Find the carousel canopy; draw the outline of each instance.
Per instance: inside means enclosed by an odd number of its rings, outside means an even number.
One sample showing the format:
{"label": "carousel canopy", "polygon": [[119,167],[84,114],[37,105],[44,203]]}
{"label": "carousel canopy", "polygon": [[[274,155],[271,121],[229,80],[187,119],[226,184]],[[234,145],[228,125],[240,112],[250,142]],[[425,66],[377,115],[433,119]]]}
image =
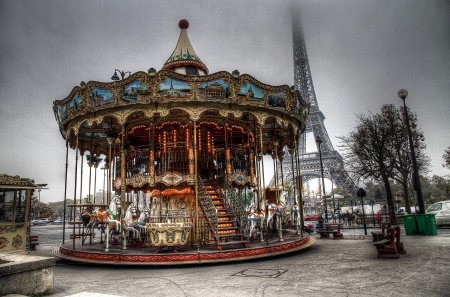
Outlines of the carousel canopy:
{"label": "carousel canopy", "polygon": [[[164,131],[176,131],[176,139],[181,139],[180,129],[191,127],[194,122],[208,130],[217,148],[225,142],[224,126],[230,129],[229,142],[249,139],[254,152],[271,153],[275,143],[280,149],[287,144],[293,145],[306,126],[306,120],[309,113],[309,104],[304,101],[298,91],[286,85],[276,86],[265,84],[246,74],[240,75],[236,69],[233,73],[223,71],[208,75],[208,69],[195,52],[187,35],[188,21],[182,20],[179,24],[181,31],[179,39],[174,51],[160,71],[150,68],[148,72],[137,72],[121,80],[109,82],[90,81],[73,88],[71,92],[65,99],[54,101],[53,110],[63,138],[68,140],[71,147],[78,147],[81,152],[90,151],[97,155],[108,153],[108,142],[120,143],[120,136],[125,128],[127,141],[134,148],[144,148],[164,140]],[[256,143],[256,134],[261,135],[264,143]],[[149,133],[152,128],[155,132]]]}
{"label": "carousel canopy", "polygon": [[208,69],[204,63],[200,59],[193,48],[190,41],[186,30],[189,26],[189,22],[186,19],[180,20],[179,25],[181,31],[179,39],[174,51],[162,68],[164,70],[171,70],[177,73],[185,75],[205,75],[209,73]]}

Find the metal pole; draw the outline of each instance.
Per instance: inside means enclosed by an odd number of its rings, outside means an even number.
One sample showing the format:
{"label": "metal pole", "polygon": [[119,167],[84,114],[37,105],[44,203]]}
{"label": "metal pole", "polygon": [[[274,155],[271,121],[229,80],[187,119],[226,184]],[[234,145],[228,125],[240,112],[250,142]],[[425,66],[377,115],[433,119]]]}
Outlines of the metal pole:
{"label": "metal pole", "polygon": [[361,204],[363,213],[363,217],[364,225],[365,235],[367,235],[367,230],[366,221],[364,207],[363,201],[363,197],[361,197]]}
{"label": "metal pole", "polygon": [[75,232],[76,223],[75,225],[76,219],[76,199],[77,181],[77,175],[78,157],[78,137],[77,135],[75,151],[76,156],[75,161],[75,173],[74,192],[74,196],[73,215],[73,248],[75,251],[75,239],[76,237]]}
{"label": "metal pole", "polygon": [[419,206],[419,214],[425,214],[424,200],[423,198],[418,169],[417,164],[412,136],[407,108],[406,106],[405,99],[407,95],[408,94],[406,90],[403,89],[398,92],[399,97],[403,100],[405,116],[406,126],[407,124],[408,135],[410,147],[413,166],[414,176],[414,183],[415,189],[417,193],[417,197]]}
{"label": "metal pole", "polygon": [[335,219],[336,214],[335,203],[334,186],[333,182],[332,171],[330,171],[330,174],[332,186],[333,202],[333,220],[334,224],[336,221],[336,217]]}
{"label": "metal pole", "polygon": [[[323,186],[323,195],[325,195],[325,190],[324,177],[323,166],[321,150],[321,144],[322,142],[320,138],[318,137],[317,136],[316,142],[318,143],[319,153],[321,169],[322,182]],[[324,202],[325,209],[324,207],[325,213],[325,220],[328,221],[327,210],[326,197],[325,199],[325,204]]]}
{"label": "metal pole", "polygon": [[[199,247],[200,243],[199,222],[199,215],[198,194],[199,189],[198,180],[198,154],[197,133],[197,126],[195,121],[193,124],[193,128],[194,154],[194,169],[195,191],[195,210],[196,222],[195,220],[196,237],[195,239],[197,243],[197,248]],[[225,132],[227,128],[227,126],[226,125],[225,128]]]}
{"label": "metal pole", "polygon": [[68,141],[68,137],[66,134],[66,154],[65,173],[65,181],[64,200],[63,219],[63,245],[65,242],[65,234],[66,220],[66,216],[67,198],[67,185],[68,167],[68,148],[69,150]]}

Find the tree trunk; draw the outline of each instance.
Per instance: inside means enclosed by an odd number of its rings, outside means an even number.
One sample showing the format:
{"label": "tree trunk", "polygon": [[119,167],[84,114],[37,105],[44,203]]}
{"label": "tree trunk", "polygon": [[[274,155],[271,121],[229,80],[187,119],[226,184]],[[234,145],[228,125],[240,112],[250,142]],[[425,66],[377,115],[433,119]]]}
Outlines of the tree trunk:
{"label": "tree trunk", "polygon": [[409,201],[408,188],[408,179],[406,178],[404,178],[402,183],[404,196],[405,202],[405,209],[408,214],[411,214],[411,209]]}
{"label": "tree trunk", "polygon": [[382,175],[383,183],[384,181],[387,197],[388,206],[390,221],[392,225],[397,225],[397,223],[394,210],[393,199],[389,182],[388,176],[384,174]]}

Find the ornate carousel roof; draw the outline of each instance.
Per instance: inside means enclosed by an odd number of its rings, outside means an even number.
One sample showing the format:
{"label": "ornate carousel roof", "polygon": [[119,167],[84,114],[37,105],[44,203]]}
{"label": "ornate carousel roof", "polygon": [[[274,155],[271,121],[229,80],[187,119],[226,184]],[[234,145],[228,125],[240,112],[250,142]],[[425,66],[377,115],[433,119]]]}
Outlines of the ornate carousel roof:
{"label": "ornate carousel roof", "polygon": [[218,125],[216,130],[219,138],[219,129],[226,123],[234,129],[233,136],[238,137],[252,131],[252,139],[261,127],[264,140],[263,154],[272,147],[274,142],[284,145],[291,143],[305,130],[307,118],[309,114],[309,104],[304,101],[298,91],[286,85],[276,86],[265,84],[246,74],[240,75],[236,69],[233,73],[223,71],[208,75],[208,68],[198,57],[189,40],[186,30],[189,24],[183,20],[179,24],[181,32],[176,48],[160,71],[151,68],[146,72],[137,72],[120,81],[104,82],[92,81],[75,86],[66,98],[54,101],[53,110],[63,138],[68,140],[71,147],[77,146],[82,151],[93,151],[97,154],[107,154],[108,142],[108,135],[112,130],[121,131],[120,127],[125,127],[136,147],[150,140],[147,131],[152,125],[164,126],[173,123],[180,125],[188,125],[193,122],[211,126]]}

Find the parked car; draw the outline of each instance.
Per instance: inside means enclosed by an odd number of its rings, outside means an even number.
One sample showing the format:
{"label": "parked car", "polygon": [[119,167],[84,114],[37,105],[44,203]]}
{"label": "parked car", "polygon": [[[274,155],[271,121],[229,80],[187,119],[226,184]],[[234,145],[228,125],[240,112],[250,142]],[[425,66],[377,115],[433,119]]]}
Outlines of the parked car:
{"label": "parked car", "polygon": [[[402,215],[407,214],[405,207],[401,207],[397,210],[396,214],[398,215]],[[411,210],[411,214],[415,214],[416,213],[416,209],[415,207],[411,207],[410,210]]]}
{"label": "parked car", "polygon": [[61,219],[59,218],[55,220],[54,219],[53,224],[62,224],[65,222]]}
{"label": "parked car", "polygon": [[436,203],[432,205],[426,210],[426,214],[435,214],[436,224],[437,226],[444,225],[450,225],[450,200],[445,200],[447,201],[441,201]]}
{"label": "parked car", "polygon": [[46,225],[46,222],[43,220],[39,219],[35,219],[31,221],[31,225]]}
{"label": "parked car", "polygon": [[307,221],[309,221],[318,220],[319,216],[318,214],[309,214],[311,215],[306,215],[304,220]]}

